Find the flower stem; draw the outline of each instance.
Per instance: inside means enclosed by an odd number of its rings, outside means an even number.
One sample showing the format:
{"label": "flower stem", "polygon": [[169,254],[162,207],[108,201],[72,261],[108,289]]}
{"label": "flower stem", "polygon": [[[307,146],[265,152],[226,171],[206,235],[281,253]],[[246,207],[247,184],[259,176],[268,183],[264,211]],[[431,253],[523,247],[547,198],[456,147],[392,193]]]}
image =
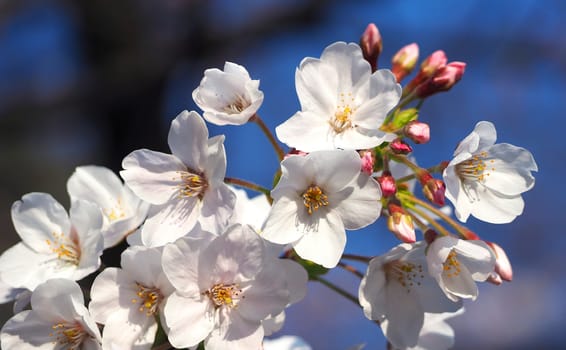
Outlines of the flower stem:
{"label": "flower stem", "polygon": [[279,161],[282,161],[285,155],[285,153],[271,132],[257,113],[256,112],[249,120],[256,123],[261,129],[268,139],[272,145],[274,149],[277,154]]}
{"label": "flower stem", "polygon": [[359,271],[352,266],[344,263],[340,261],[339,263],[338,261],[338,266],[349,272],[350,272],[360,278],[363,278],[364,274]]}
{"label": "flower stem", "polygon": [[225,183],[229,183],[235,185],[253,190],[262,193],[266,196],[270,203],[273,201],[270,195],[270,190],[266,188],[248,181],[236,178],[226,177],[225,176],[224,181]]}
{"label": "flower stem", "polygon": [[[426,171],[430,173],[442,173],[446,167],[447,163],[448,162],[442,162],[434,166],[427,168]],[[416,178],[416,174],[412,174],[400,178],[395,181],[398,183],[403,183]]]}
{"label": "flower stem", "polygon": [[417,208],[412,208],[408,209],[408,211],[413,218],[415,218],[415,213],[417,214],[429,223],[429,225],[433,226],[436,231],[440,234],[444,236],[451,236],[451,235],[444,227],[439,224],[432,218],[426,213],[422,210]]}
{"label": "flower stem", "polygon": [[458,223],[440,210],[431,205],[425,201],[412,196],[407,195],[402,193],[399,193],[400,196],[428,210],[438,216],[454,229],[462,238],[466,239],[468,230],[463,227]]}
{"label": "flower stem", "polygon": [[359,307],[362,307],[359,303],[358,298],[354,296],[348,292],[339,287],[335,285],[323,278],[318,275],[310,277],[314,280],[319,282],[347,299],[351,301]]}
{"label": "flower stem", "polygon": [[342,254],[342,259],[345,259],[354,261],[358,261],[363,262],[368,264],[371,259],[371,257],[361,256],[362,255],[348,254]]}

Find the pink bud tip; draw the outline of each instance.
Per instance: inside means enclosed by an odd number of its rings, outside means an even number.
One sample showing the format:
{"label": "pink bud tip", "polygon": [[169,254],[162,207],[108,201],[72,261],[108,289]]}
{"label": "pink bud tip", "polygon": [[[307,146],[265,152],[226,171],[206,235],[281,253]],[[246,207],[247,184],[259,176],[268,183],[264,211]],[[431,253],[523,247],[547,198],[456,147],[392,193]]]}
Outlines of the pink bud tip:
{"label": "pink bud tip", "polygon": [[413,151],[410,145],[400,139],[395,139],[395,140],[391,142],[389,146],[392,151],[397,154],[401,154],[405,155],[410,153]]}
{"label": "pink bud tip", "polygon": [[445,202],[445,183],[441,180],[433,178],[426,182],[423,188],[423,193],[427,199],[433,203],[438,205],[443,206]]}
{"label": "pink bud tip", "polygon": [[371,22],[366,28],[360,39],[360,46],[362,50],[364,59],[370,63],[373,73],[377,68],[377,61],[380,54],[382,50],[382,38],[376,25]]}
{"label": "pink bud tip", "polygon": [[405,243],[413,243],[416,241],[416,237],[413,223],[411,217],[405,212],[403,208],[399,206],[391,203],[388,207],[390,214],[388,221],[388,227],[391,232],[400,240]]}
{"label": "pink bud tip", "polygon": [[393,56],[392,61],[392,67],[391,69],[397,80],[399,82],[413,70],[416,65],[419,55],[419,48],[416,43],[412,43],[403,47]]}
{"label": "pink bud tip", "polygon": [[430,139],[430,129],[428,124],[417,121],[410,121],[404,128],[405,135],[418,144],[422,144],[427,143]]}
{"label": "pink bud tip", "polygon": [[496,261],[495,268],[494,272],[500,276],[502,280],[508,281],[512,281],[513,275],[512,267],[510,261],[502,247],[501,247],[495,243],[485,241],[493,250],[496,256]]}
{"label": "pink bud tip", "polygon": [[291,156],[304,156],[308,154],[309,153],[298,150],[294,148],[288,152],[284,157],[285,160]]}
{"label": "pink bud tip", "polygon": [[397,189],[396,186],[395,180],[391,174],[390,172],[386,171],[385,170],[381,176],[377,178],[377,180],[381,188],[382,194],[383,197],[387,197],[391,196],[395,194]]}
{"label": "pink bud tip", "polygon": [[363,151],[361,155],[362,166],[361,171],[366,174],[370,176],[371,176],[373,172],[374,162],[373,155],[371,151]]}

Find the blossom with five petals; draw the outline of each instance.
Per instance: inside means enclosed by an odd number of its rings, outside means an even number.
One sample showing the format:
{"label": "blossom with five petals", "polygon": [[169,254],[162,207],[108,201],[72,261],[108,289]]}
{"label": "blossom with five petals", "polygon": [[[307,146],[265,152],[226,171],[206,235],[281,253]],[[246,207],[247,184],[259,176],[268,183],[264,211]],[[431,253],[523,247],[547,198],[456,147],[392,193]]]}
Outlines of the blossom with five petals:
{"label": "blossom with five petals", "polygon": [[524,204],[521,194],[534,186],[535,180],[530,171],[538,171],[535,161],[531,153],[525,149],[506,143],[495,144],[496,138],[496,131],[493,123],[482,121],[476,124],[474,131],[461,141],[454,153],[454,157],[444,171],[443,175],[446,186],[446,197],[454,204],[456,217],[464,223],[471,215],[483,221],[497,224],[510,222],[523,212]]}
{"label": "blossom with five petals", "polygon": [[191,230],[198,220],[203,226],[211,227],[212,232],[220,231],[227,226],[237,197],[223,182],[226,170],[226,159],[223,135],[208,138],[208,131],[203,119],[195,112],[183,111],[172,121],[168,141],[172,154],[143,149],[134,151],[124,158],[122,165],[124,170],[120,172],[126,183],[137,196],[153,205],[141,231],[142,244],[150,247],[161,246],[174,241]]}
{"label": "blossom with five petals", "polygon": [[307,57],[301,63],[295,74],[296,87],[301,106],[301,110],[275,129],[278,138],[289,146],[308,152],[332,149],[370,149],[384,142],[393,140],[394,135],[379,130],[385,119],[387,114],[399,101],[402,90],[391,71],[382,68],[372,74],[370,65],[363,57],[361,48],[355,43],[336,42],[325,49],[319,59]]}
{"label": "blossom with five petals", "polygon": [[208,122],[218,125],[241,125],[245,123],[257,112],[263,101],[264,97],[263,92],[259,90],[259,80],[252,80],[247,71],[243,66],[230,62],[225,62],[224,71],[215,68],[205,70],[204,76],[199,85],[192,93],[193,101],[204,111],[203,116]]}
{"label": "blossom with five petals", "polygon": [[271,193],[274,200],[273,206],[265,224],[262,236],[273,243],[282,244],[292,243],[295,250],[300,256],[328,268],[336,266],[343,252],[346,241],[345,229],[353,230],[362,228],[372,223],[379,217],[381,210],[381,191],[377,182],[372,178],[361,171],[361,160],[357,152],[350,150],[314,151],[305,156],[293,156],[281,161],[282,175],[280,181]]}

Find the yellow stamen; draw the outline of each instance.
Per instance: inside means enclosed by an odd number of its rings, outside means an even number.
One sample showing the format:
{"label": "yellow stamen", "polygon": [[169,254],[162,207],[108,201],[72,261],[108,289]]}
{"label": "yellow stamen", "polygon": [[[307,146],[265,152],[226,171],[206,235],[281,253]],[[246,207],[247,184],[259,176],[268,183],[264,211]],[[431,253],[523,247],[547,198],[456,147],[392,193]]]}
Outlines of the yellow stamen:
{"label": "yellow stamen", "polygon": [[179,172],[181,179],[183,183],[179,185],[180,189],[179,192],[181,197],[193,197],[197,196],[201,199],[208,186],[208,183],[206,179],[203,175],[189,172]]}
{"label": "yellow stamen", "polygon": [[79,350],[84,340],[87,336],[87,334],[79,323],[58,323],[52,326],[53,332],[48,335],[55,338],[53,342],[54,344],[67,345],[66,350]]}
{"label": "yellow stamen", "polygon": [[78,240],[78,236],[74,230],[72,230],[69,237],[62,233],[52,232],[53,240],[46,240],[46,244],[48,245],[52,252],[57,254],[58,259],[64,262],[73,264],[78,265],[80,261],[81,252],[80,247]]}
{"label": "yellow stamen", "polygon": [[460,263],[457,259],[457,255],[455,251],[453,249],[449,254],[446,260],[443,264],[443,270],[444,270],[443,274],[447,277],[455,277],[459,275],[461,271]]}
{"label": "yellow stamen", "polygon": [[355,110],[356,109],[349,106],[351,102],[353,105],[354,100],[352,94],[348,92],[348,97],[350,101],[346,101],[344,93],[340,93],[340,103],[337,107],[336,111],[333,117],[328,122],[336,133],[340,133],[350,128],[354,127],[351,117]]}
{"label": "yellow stamen", "polygon": [[148,317],[156,314],[158,310],[159,305],[163,297],[158,288],[152,287],[147,287],[136,282],[137,290],[138,288],[137,296],[141,299],[132,299],[132,303],[140,305],[138,310],[141,312],[145,312]]}
{"label": "yellow stamen", "polygon": [[384,265],[384,269],[386,273],[386,279],[398,282],[402,287],[406,288],[408,294],[414,286],[421,286],[421,280],[425,277],[423,271],[422,265],[409,262],[396,260],[391,262]]}
{"label": "yellow stamen", "polygon": [[[486,162],[489,155],[485,150],[479,153],[472,156],[473,157],[456,165],[456,171],[458,175],[462,181],[469,180],[482,182],[485,181],[486,177],[490,175],[490,171],[494,171],[497,170],[492,165],[491,169]],[[494,159],[490,159],[490,163],[494,163]]]}
{"label": "yellow stamen", "polygon": [[328,196],[324,194],[320,187],[315,185],[311,185],[302,195],[304,204],[307,209],[308,214],[312,216],[313,210],[316,211],[322,206],[326,206],[329,204],[328,200]]}
{"label": "yellow stamen", "polygon": [[237,284],[231,284],[225,285],[222,283],[218,283],[208,290],[207,290],[201,294],[208,296],[215,306],[217,308],[223,305],[227,305],[228,307],[232,307],[236,306],[235,299],[239,299],[239,295],[241,294],[242,290],[238,288]]}

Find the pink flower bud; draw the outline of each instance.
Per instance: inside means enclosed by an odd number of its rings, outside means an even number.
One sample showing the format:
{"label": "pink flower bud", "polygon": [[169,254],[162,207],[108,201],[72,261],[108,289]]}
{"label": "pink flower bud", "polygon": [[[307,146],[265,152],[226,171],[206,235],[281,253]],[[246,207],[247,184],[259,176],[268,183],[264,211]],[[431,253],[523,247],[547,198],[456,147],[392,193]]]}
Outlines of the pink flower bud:
{"label": "pink flower bud", "polygon": [[391,232],[400,240],[405,243],[413,243],[416,241],[416,237],[414,227],[411,216],[406,213],[403,208],[399,206],[391,203],[388,207],[390,214],[388,221],[388,227]]}
{"label": "pink flower bud", "polygon": [[304,156],[308,154],[308,153],[298,150],[294,148],[293,147],[284,157],[285,160],[291,156]]}
{"label": "pink flower bud", "polygon": [[389,146],[392,151],[396,154],[401,154],[405,155],[410,153],[413,151],[410,145],[398,138],[391,142]]}
{"label": "pink flower bud", "polygon": [[370,151],[363,151],[359,153],[361,153],[361,157],[362,165],[361,171],[367,174],[367,175],[371,176],[373,172],[374,162],[373,153]]}
{"label": "pink flower bud", "polygon": [[392,67],[391,69],[397,80],[398,83],[405,77],[410,74],[416,65],[419,55],[419,48],[416,43],[412,43],[403,47],[393,56],[392,61]]}
{"label": "pink flower bud", "polygon": [[419,181],[423,187],[423,193],[427,199],[431,202],[440,206],[443,206],[445,202],[445,185],[443,181],[438,179],[433,178],[426,170],[422,169],[417,175]]}
{"label": "pink flower bud", "polygon": [[387,197],[391,196],[395,194],[397,189],[396,186],[395,180],[389,171],[384,171],[382,175],[377,178],[377,180],[381,188],[382,194],[383,197]]}
{"label": "pink flower bud", "polygon": [[360,46],[362,50],[364,59],[370,63],[373,72],[375,72],[377,68],[377,64],[378,58],[382,50],[382,38],[376,25],[372,23],[370,23],[365,30],[360,39]]}
{"label": "pink flower bud", "polygon": [[405,88],[408,92],[412,91],[420,85],[426,82],[431,78],[441,69],[446,66],[447,62],[447,58],[445,53],[441,50],[437,50],[425,59],[422,63],[419,71],[415,78],[409,82]]}
{"label": "pink flower bud", "polygon": [[427,97],[439,92],[450,90],[462,77],[465,70],[466,64],[462,62],[452,62],[439,70],[433,77],[417,87],[416,92],[417,96],[421,98]]}
{"label": "pink flower bud", "polygon": [[430,129],[428,124],[417,121],[411,121],[404,127],[404,131],[405,135],[418,144],[422,144],[427,143],[430,139]]}
{"label": "pink flower bud", "polygon": [[502,284],[503,280],[502,281],[501,276],[494,272],[490,274],[487,280],[487,282],[491,283],[495,285],[498,285]]}
{"label": "pink flower bud", "polygon": [[511,264],[504,250],[500,246],[495,243],[486,241],[487,244],[491,247],[494,252],[496,256],[495,273],[500,276],[501,279],[507,281],[512,281],[513,273]]}
{"label": "pink flower bud", "polygon": [[424,232],[424,240],[428,243],[426,244],[430,244],[439,236],[438,234],[435,230],[429,229]]}

